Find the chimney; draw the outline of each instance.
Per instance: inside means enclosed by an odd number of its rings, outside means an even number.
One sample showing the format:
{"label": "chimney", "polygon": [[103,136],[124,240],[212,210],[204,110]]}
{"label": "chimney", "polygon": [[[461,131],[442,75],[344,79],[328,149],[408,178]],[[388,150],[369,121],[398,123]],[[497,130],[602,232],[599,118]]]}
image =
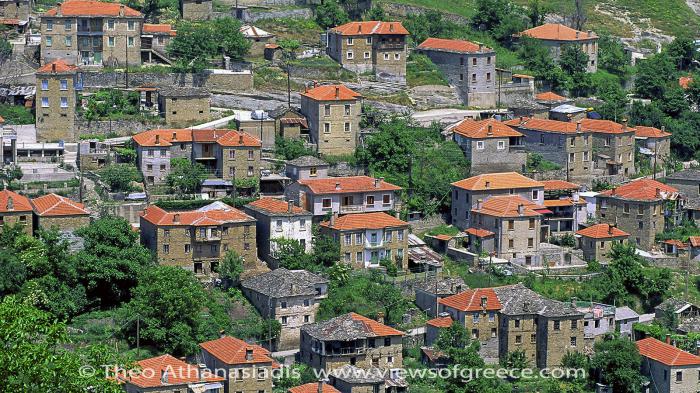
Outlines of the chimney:
{"label": "chimney", "polygon": [[173,141],[177,141],[177,134],[178,133],[174,132],[172,134],[172,139]]}
{"label": "chimney", "polygon": [[608,234],[611,235],[614,233],[614,229],[616,228],[616,224],[609,224],[608,229]]}
{"label": "chimney", "polygon": [[119,16],[122,17],[123,17],[125,12],[125,5],[121,4],[120,3]]}
{"label": "chimney", "polygon": [[298,288],[297,284],[293,283],[290,284],[290,289],[292,293],[295,293],[296,292]]}
{"label": "chimney", "polygon": [[661,189],[657,187],[655,190],[655,194],[657,198],[660,198],[661,196]]}
{"label": "chimney", "polygon": [[579,39],[580,37],[580,32],[578,31],[576,31],[576,39]]}
{"label": "chimney", "polygon": [[530,310],[530,302],[528,301],[523,301],[523,311],[525,312],[529,312]]}
{"label": "chimney", "polygon": [[384,324],[384,312],[381,312],[381,311],[377,313],[376,319],[378,323]]}
{"label": "chimney", "polygon": [[155,136],[155,144],[158,145],[160,144],[160,136],[161,135],[157,134]]}
{"label": "chimney", "polygon": [[593,35],[593,34],[592,30],[588,30],[587,33],[588,37],[592,37]]}
{"label": "chimney", "polygon": [[362,33],[362,25],[360,22],[358,25],[358,33]]}
{"label": "chimney", "polygon": [[493,129],[491,124],[488,124],[487,129],[487,135],[489,135],[489,136],[493,135]]}
{"label": "chimney", "polygon": [[487,304],[488,298],[485,296],[481,296],[480,301],[481,308],[485,310],[487,306]]}
{"label": "chimney", "polygon": [[479,50],[480,52],[483,51],[484,47],[483,43],[479,43]]}
{"label": "chimney", "polygon": [[56,71],[56,64],[54,63],[51,64],[52,72],[55,73]]}
{"label": "chimney", "polygon": [[477,199],[476,206],[476,210],[481,210],[482,205],[483,201],[482,199]]}
{"label": "chimney", "polygon": [[323,393],[323,388],[324,382],[323,380],[319,380],[317,386],[317,393]]}
{"label": "chimney", "polygon": [[180,215],[179,213],[175,213],[173,216],[173,223],[176,224],[180,223]]}
{"label": "chimney", "polygon": [[626,130],[627,128],[627,124],[628,120],[626,118],[622,120],[622,126],[623,126],[622,128]]}
{"label": "chimney", "polygon": [[671,344],[671,336],[670,334],[666,334],[665,336],[665,340],[666,344]]}
{"label": "chimney", "polygon": [[59,1],[56,5],[56,15],[58,16],[62,16],[62,7],[61,9],[62,3],[60,2]]}
{"label": "chimney", "polygon": [[579,120],[576,125],[576,131],[577,133],[581,132],[581,123]]}
{"label": "chimney", "polygon": [[341,188],[340,182],[336,182],[335,185],[335,190],[340,190]]}
{"label": "chimney", "polygon": [[571,300],[571,306],[575,308],[577,307],[577,299],[576,297],[572,297]]}
{"label": "chimney", "polygon": [[518,213],[521,217],[522,216],[524,215],[524,206],[521,202],[521,204],[519,204],[517,210],[518,208]]}
{"label": "chimney", "polygon": [[167,369],[163,369],[162,371],[161,369],[161,377],[160,379],[162,384],[167,384],[168,382],[168,380]]}
{"label": "chimney", "polygon": [[340,98],[340,88],[341,87],[337,86],[335,88],[335,98],[338,99]]}
{"label": "chimney", "polygon": [[288,200],[287,207],[287,211],[288,213],[292,213],[293,211],[293,205],[294,201],[292,200]]}
{"label": "chimney", "polygon": [[664,132],[665,132],[665,125],[662,125],[661,127],[661,131]]}
{"label": "chimney", "polygon": [[244,142],[244,138],[243,133],[240,133],[239,136],[239,144],[243,144]]}
{"label": "chimney", "polygon": [[392,32],[394,31],[394,27],[393,23],[390,23],[389,26],[389,31]]}
{"label": "chimney", "polygon": [[6,210],[11,211],[15,210],[14,209],[14,203],[13,198],[12,196],[8,196],[6,208]]}
{"label": "chimney", "polygon": [[205,371],[207,371],[207,367],[206,364],[202,363],[199,363],[198,366],[199,375],[199,379],[200,381],[204,381],[205,380],[204,375]]}
{"label": "chimney", "polygon": [[485,181],[485,188],[488,189],[490,188],[490,181],[486,180],[488,181]]}
{"label": "chimney", "polygon": [[611,196],[614,196],[616,193],[616,188],[612,188],[614,189],[611,189]]}
{"label": "chimney", "polygon": [[337,219],[337,213],[333,213],[330,218],[330,226],[333,227],[334,227],[336,219]]}
{"label": "chimney", "polygon": [[251,348],[246,348],[245,359],[248,361],[252,361],[253,359],[253,349]]}
{"label": "chimney", "polygon": [[374,186],[375,188],[379,188],[380,184],[382,180],[383,179],[377,178],[375,178],[374,181]]}

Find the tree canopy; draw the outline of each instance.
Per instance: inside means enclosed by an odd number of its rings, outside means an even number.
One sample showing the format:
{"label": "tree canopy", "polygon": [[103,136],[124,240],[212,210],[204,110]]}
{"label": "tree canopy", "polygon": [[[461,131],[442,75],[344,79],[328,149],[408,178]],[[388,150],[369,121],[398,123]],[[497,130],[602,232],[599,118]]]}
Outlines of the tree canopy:
{"label": "tree canopy", "polygon": [[177,26],[177,34],[170,42],[166,50],[168,54],[176,59],[175,65],[176,69],[182,72],[198,72],[208,67],[210,58],[225,55],[236,60],[242,59],[249,51],[251,44],[240,31],[241,23],[236,19],[228,17],[200,22],[180,21]]}

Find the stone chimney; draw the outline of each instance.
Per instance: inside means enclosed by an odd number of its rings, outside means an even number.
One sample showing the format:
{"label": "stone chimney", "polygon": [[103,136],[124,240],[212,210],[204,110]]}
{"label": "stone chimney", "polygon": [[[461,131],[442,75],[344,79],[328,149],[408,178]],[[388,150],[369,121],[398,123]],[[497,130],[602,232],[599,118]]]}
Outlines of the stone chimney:
{"label": "stone chimney", "polygon": [[56,64],[54,63],[51,64],[52,72],[55,73],[56,71]]}
{"label": "stone chimney", "polygon": [[481,296],[480,300],[480,304],[483,310],[485,310],[487,306],[487,304],[488,298],[485,296]]}
{"label": "stone chimney", "polygon": [[339,190],[341,189],[341,185],[340,182],[336,182],[335,185],[335,190]]}
{"label": "stone chimney", "polygon": [[576,39],[579,39],[580,37],[580,32],[578,31],[576,31]]}
{"label": "stone chimney", "polygon": [[251,348],[246,348],[245,359],[248,361],[252,361],[253,359],[253,349]]}
{"label": "stone chimney", "polygon": [[239,133],[239,144],[243,144],[244,142],[244,138],[243,133]]}
{"label": "stone chimney", "polygon": [[394,31],[394,25],[393,23],[389,23],[389,31],[392,32]]}
{"label": "stone chimney", "polygon": [[622,120],[622,126],[623,130],[626,130],[627,129],[628,121],[626,118]]}
{"label": "stone chimney", "polygon": [[57,9],[56,14],[56,16],[62,16],[62,3],[60,2],[56,4]]}
{"label": "stone chimney", "polygon": [[486,180],[488,181],[485,181],[485,188],[488,189],[490,188],[490,181]]}
{"label": "stone chimney", "polygon": [[666,334],[665,336],[665,340],[666,344],[671,344],[671,336],[670,334]]}
{"label": "stone chimney", "polygon": [[572,297],[571,300],[571,306],[575,308],[577,307],[577,300],[579,300],[575,297]]}
{"label": "stone chimney", "polygon": [[593,37],[593,33],[592,30],[588,30],[587,33],[588,37]]}
{"label": "stone chimney", "polygon": [[524,214],[524,208],[525,208],[523,204],[521,204],[523,203],[519,204],[517,209],[518,211],[518,215],[523,216]]}
{"label": "stone chimney", "polygon": [[337,213],[333,213],[330,218],[330,226],[333,227],[335,226],[335,223],[338,216]]}
{"label": "stone chimney", "polygon": [[293,211],[293,207],[294,201],[292,200],[288,200],[287,205],[287,211],[288,213],[292,213]]}
{"label": "stone chimney", "polygon": [[317,393],[323,393],[324,380],[319,380],[317,386]]}
{"label": "stone chimney", "polygon": [[384,178],[375,178],[374,181],[374,186],[375,188],[379,188],[381,183],[383,179]]}
{"label": "stone chimney", "polygon": [[376,318],[377,322],[384,324],[384,317],[385,317],[384,313],[380,311],[380,312],[377,313],[377,317]]}
{"label": "stone chimney", "polygon": [[617,226],[617,224],[615,223],[611,224],[609,224],[608,229],[608,234],[611,235],[614,233],[614,230]]}
{"label": "stone chimney", "polygon": [[483,51],[484,47],[484,44],[482,43],[477,44],[479,45],[479,50],[480,52]]}
{"label": "stone chimney", "polygon": [[6,210],[9,211],[13,211],[14,209],[14,203],[13,198],[12,196],[8,196],[6,207]]}
{"label": "stone chimney", "polygon": [[661,127],[661,131],[664,132],[665,132],[666,128],[665,130],[665,125],[662,125]]}
{"label": "stone chimney", "polygon": [[660,198],[661,196],[661,189],[657,187],[655,190],[655,194],[657,198]]}
{"label": "stone chimney", "polygon": [[172,132],[172,139],[173,141],[177,141],[177,134],[174,130],[174,132]]}
{"label": "stone chimney", "polygon": [[176,224],[180,223],[180,215],[179,213],[175,213],[173,216],[173,223]]}
{"label": "stone chimney", "polygon": [[161,369],[161,375],[160,379],[162,384],[167,384],[168,382],[168,378],[167,369],[163,369],[162,371]]}
{"label": "stone chimney", "polygon": [[581,123],[579,120],[576,124],[576,130],[577,134],[579,132],[581,132]]}
{"label": "stone chimney", "polygon": [[200,381],[205,381],[204,374],[207,370],[207,368],[206,364],[202,363],[199,363],[198,366],[198,370],[199,374],[198,376]]}
{"label": "stone chimney", "polygon": [[122,17],[124,16],[125,12],[125,5],[121,4],[120,5],[119,12],[119,16]]}
{"label": "stone chimney", "polygon": [[155,144],[158,145],[160,144],[160,136],[161,135],[157,134],[155,136]]}
{"label": "stone chimney", "polygon": [[493,129],[492,124],[488,124],[487,127],[487,134],[488,136],[492,136],[493,134]]}
{"label": "stone chimney", "polygon": [[340,88],[341,87],[337,86],[335,88],[335,98],[338,99],[340,98]]}

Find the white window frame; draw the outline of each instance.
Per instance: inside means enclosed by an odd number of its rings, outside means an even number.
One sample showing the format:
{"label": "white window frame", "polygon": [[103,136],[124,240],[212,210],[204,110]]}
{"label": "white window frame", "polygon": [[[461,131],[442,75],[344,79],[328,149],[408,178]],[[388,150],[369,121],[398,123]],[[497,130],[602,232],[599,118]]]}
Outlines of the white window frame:
{"label": "white window frame", "polygon": [[51,36],[47,36],[46,39],[46,45],[47,47],[51,47],[52,45],[52,38]]}
{"label": "white window frame", "polygon": [[48,108],[49,106],[49,97],[43,97],[42,96],[41,101],[42,108]]}
{"label": "white window frame", "polygon": [[348,37],[346,40],[347,45],[350,46],[354,45],[354,39],[352,37]]}
{"label": "white window frame", "polygon": [[49,88],[49,83],[47,79],[43,79],[41,82],[41,90],[43,91],[47,91]]}
{"label": "white window frame", "polygon": [[348,51],[346,54],[346,58],[349,60],[353,59],[354,57],[353,53],[352,51]]}
{"label": "white window frame", "polygon": [[[68,86],[67,79],[62,79],[59,81],[60,89],[61,91],[65,91],[68,90]],[[42,82],[43,84],[43,81]]]}
{"label": "white window frame", "polygon": [[370,52],[364,52],[364,59],[370,59],[371,55],[370,57]]}
{"label": "white window frame", "polygon": [[484,150],[485,148],[485,146],[484,141],[477,141],[477,144],[476,149],[479,150]]}
{"label": "white window frame", "polygon": [[60,107],[63,108],[68,108],[68,98],[66,97],[60,97]]}
{"label": "white window frame", "polygon": [[505,148],[505,141],[498,141],[497,144],[497,149],[500,150],[504,150]]}
{"label": "white window frame", "polygon": [[107,45],[109,47],[114,47],[115,45],[115,37],[109,35]]}

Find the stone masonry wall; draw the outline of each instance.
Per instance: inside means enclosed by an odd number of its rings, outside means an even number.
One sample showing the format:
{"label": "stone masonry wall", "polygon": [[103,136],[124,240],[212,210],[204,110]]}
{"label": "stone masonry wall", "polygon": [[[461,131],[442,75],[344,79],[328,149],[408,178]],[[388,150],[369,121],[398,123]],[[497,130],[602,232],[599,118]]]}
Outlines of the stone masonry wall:
{"label": "stone masonry wall", "polygon": [[[153,85],[159,87],[203,87],[213,91],[229,92],[234,91],[246,91],[253,88],[253,74],[246,72],[233,72],[221,70],[208,70],[198,74],[162,73],[128,73],[129,87],[136,87],[144,85]],[[118,86],[122,87],[126,86],[126,74],[122,72],[83,72],[85,90]]]}

